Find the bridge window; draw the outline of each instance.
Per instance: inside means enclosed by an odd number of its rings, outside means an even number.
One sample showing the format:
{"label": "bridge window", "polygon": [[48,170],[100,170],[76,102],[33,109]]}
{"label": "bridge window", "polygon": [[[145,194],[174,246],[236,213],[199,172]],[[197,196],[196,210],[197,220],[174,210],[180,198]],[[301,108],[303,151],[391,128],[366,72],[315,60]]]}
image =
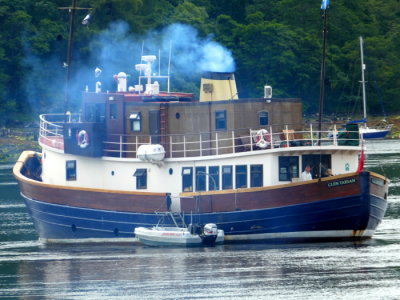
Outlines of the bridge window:
{"label": "bridge window", "polygon": [[232,166],[222,166],[222,189],[232,189],[233,187],[233,182],[232,184],[233,179],[232,170]]}
{"label": "bridge window", "polygon": [[267,125],[268,125],[269,118],[268,117],[268,112],[264,111],[260,112],[259,113],[259,124],[260,126]]}
{"label": "bridge window", "polygon": [[279,181],[291,181],[293,177],[294,178],[298,178],[299,176],[299,157],[297,156],[280,156],[279,159]]}
{"label": "bridge window", "polygon": [[250,186],[253,187],[259,187],[263,186],[263,165],[251,165],[250,168]]}
{"label": "bridge window", "polygon": [[113,103],[109,105],[109,118],[114,120],[117,119],[117,104]]}
{"label": "bridge window", "polygon": [[147,169],[137,169],[134,174],[133,176],[137,177],[136,178],[136,188],[139,189],[147,189]]}
{"label": "bridge window", "polygon": [[246,188],[247,186],[247,165],[237,165],[236,168],[236,188]]}
{"label": "bridge window", "polygon": [[227,128],[226,111],[227,110],[221,110],[219,111],[215,111],[215,126],[216,130],[226,130]]}
{"label": "bridge window", "polygon": [[76,174],[76,160],[70,160],[66,161],[66,180],[69,181],[75,181],[77,177]]}
{"label": "bridge window", "polygon": [[141,130],[142,125],[141,118],[141,113],[139,112],[132,112],[129,117],[131,126],[131,131],[136,132],[140,132]]}
{"label": "bridge window", "polygon": [[182,188],[183,192],[192,192],[193,190],[193,174],[192,176],[193,168],[191,167],[183,167],[182,170]]}

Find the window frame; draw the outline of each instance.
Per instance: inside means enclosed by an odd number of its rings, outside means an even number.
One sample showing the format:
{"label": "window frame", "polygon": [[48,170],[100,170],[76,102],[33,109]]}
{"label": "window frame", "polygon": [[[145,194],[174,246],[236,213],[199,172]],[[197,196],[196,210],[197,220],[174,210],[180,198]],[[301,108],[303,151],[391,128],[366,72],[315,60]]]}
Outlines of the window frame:
{"label": "window frame", "polygon": [[[77,174],[76,167],[77,165],[76,160],[66,160],[65,169],[66,167],[66,181],[76,181],[77,179]],[[73,164],[70,166],[68,165]]]}
{"label": "window frame", "polygon": [[208,190],[211,191],[215,191],[220,189],[220,179],[219,181],[220,167],[218,166],[209,166],[208,169],[209,178],[208,181]]}
{"label": "window frame", "polygon": [[254,165],[250,165],[250,187],[262,187],[263,185],[263,165],[261,164],[256,164]]}
{"label": "window frame", "polygon": [[[293,177],[294,178],[299,178],[300,173],[299,170],[299,156],[279,156],[278,159],[278,170],[279,174],[278,175],[279,181],[291,181]],[[283,169],[285,169],[285,171],[283,174]],[[293,169],[293,166],[295,166],[295,169]],[[282,176],[285,175],[284,177]]]}
{"label": "window frame", "polygon": [[[193,167],[182,167],[182,173],[181,171],[182,181],[182,191],[185,192],[193,192]],[[189,190],[185,190],[186,186],[185,183],[187,180],[189,184],[190,182],[190,185],[187,185],[188,189]],[[185,174],[185,171],[189,171],[189,174]]]}
{"label": "window frame", "polygon": [[207,175],[205,166],[197,166],[199,167],[195,167],[195,188],[196,192],[206,191],[207,186],[206,185],[206,177]]}
{"label": "window frame", "polygon": [[[231,165],[223,165],[221,170],[222,176],[222,189],[224,190],[229,189],[233,189],[233,166]],[[230,170],[230,172],[229,173],[225,173],[226,168]]]}
{"label": "window frame", "polygon": [[[130,122],[130,126],[131,132],[141,132],[142,130],[142,116],[141,112],[130,112],[129,118]],[[138,129],[134,127],[136,127],[135,125],[139,126],[138,127]],[[137,116],[134,116],[135,115]]]}
{"label": "window frame", "polygon": [[[260,126],[264,126],[269,125],[269,112],[267,111],[260,111],[258,114],[259,124]],[[264,120],[265,118],[266,122],[261,122],[261,120]],[[265,114],[265,116],[262,116],[262,114]]]}
{"label": "window frame", "polygon": [[109,106],[109,119],[112,120],[116,120],[118,117],[118,107],[116,103],[110,103]]}
{"label": "window frame", "polygon": [[227,129],[227,114],[226,110],[216,110],[214,115],[215,117],[215,130],[218,131],[226,131]]}
{"label": "window frame", "polygon": [[136,189],[147,189],[147,169],[145,168],[138,168],[133,175],[134,176],[136,177]]}
{"label": "window frame", "polygon": [[[241,188],[247,188],[248,185],[247,180],[247,176],[248,170],[247,165],[236,165],[235,168],[235,185],[236,189]],[[243,170],[240,170],[241,169]]]}

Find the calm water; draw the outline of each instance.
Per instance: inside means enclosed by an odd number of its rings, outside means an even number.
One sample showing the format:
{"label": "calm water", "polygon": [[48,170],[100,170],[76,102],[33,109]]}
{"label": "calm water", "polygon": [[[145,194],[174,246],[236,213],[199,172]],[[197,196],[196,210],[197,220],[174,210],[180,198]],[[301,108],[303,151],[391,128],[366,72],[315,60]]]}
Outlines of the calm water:
{"label": "calm water", "polygon": [[40,243],[19,194],[16,183],[11,174],[11,165],[0,165],[0,299],[284,299],[400,299],[400,140],[392,141],[376,141],[368,144],[367,168],[384,174],[391,179],[389,206],[386,216],[372,240],[360,243],[352,242],[279,245],[224,245],[211,248],[168,249],[147,247],[135,245],[67,245],[48,246]]}

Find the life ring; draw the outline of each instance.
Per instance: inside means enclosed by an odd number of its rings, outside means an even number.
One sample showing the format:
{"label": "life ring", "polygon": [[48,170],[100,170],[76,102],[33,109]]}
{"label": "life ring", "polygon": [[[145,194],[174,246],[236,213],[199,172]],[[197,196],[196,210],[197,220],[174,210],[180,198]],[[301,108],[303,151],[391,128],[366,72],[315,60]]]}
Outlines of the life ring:
{"label": "life ring", "polygon": [[267,130],[265,129],[261,129],[257,131],[255,138],[256,146],[257,146],[263,149],[267,148],[270,145],[271,141],[271,137]]}
{"label": "life ring", "polygon": [[78,146],[83,149],[89,146],[89,137],[86,131],[84,130],[80,130],[76,137]]}

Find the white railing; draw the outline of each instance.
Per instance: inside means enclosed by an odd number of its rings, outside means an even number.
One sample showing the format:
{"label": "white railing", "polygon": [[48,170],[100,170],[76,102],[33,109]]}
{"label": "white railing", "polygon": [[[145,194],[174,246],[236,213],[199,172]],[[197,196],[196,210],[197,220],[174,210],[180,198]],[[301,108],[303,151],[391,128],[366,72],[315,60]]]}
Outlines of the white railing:
{"label": "white railing", "polygon": [[[310,124],[300,130],[295,130],[290,128],[303,128],[300,126],[290,125],[282,126],[266,126],[262,128],[250,129],[239,129],[231,131],[220,131],[190,134],[175,134],[159,136],[141,135],[109,135],[107,140],[103,142],[103,155],[113,157],[136,157],[137,151],[141,145],[150,144],[155,140],[161,141],[166,151],[166,157],[171,158],[192,157],[229,154],[241,152],[276,149],[277,148],[323,146],[327,145],[340,146],[358,146],[361,138],[358,131],[341,131],[336,128],[336,125],[328,126],[329,124],[324,125],[324,130],[319,131],[314,129],[318,126]],[[67,122],[80,123],[80,115],[70,116],[67,120],[65,115],[61,114],[59,115],[40,115],[40,139],[49,141],[48,146],[54,144],[54,140],[63,141],[63,123]],[[261,132],[262,129],[266,131]]]}

